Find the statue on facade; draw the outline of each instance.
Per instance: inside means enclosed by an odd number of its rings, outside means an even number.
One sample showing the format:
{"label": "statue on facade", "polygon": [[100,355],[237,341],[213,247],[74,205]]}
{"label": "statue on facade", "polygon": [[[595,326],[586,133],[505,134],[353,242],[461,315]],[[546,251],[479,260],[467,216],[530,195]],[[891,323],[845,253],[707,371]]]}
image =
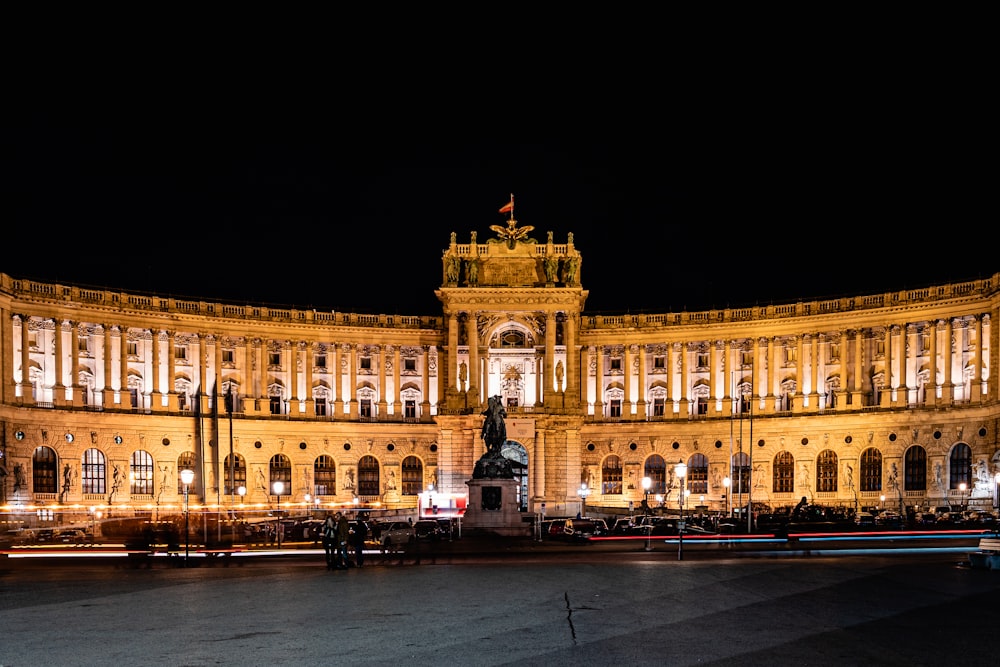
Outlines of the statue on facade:
{"label": "statue on facade", "polygon": [[502,449],[507,440],[505,420],[507,414],[500,395],[489,397],[487,408],[481,412],[484,418],[481,430],[481,437],[486,447],[486,453],[476,462],[473,478],[501,478],[508,479],[513,478],[513,468],[510,460],[503,456]]}

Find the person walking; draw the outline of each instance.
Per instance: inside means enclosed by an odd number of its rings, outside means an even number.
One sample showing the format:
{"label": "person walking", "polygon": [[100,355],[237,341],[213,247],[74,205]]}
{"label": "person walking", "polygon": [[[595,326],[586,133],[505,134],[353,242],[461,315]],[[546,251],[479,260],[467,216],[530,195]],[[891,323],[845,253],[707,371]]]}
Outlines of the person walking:
{"label": "person walking", "polygon": [[333,570],[335,567],[338,549],[337,540],[337,524],[332,514],[327,513],[324,523],[320,527],[319,532],[321,536],[325,554],[326,564],[327,570]]}
{"label": "person walking", "polygon": [[356,518],[354,531],[352,537],[355,556],[355,563],[356,567],[361,568],[364,563],[364,549],[368,534],[368,527],[362,515],[358,513]]}
{"label": "person walking", "polygon": [[338,511],[335,516],[337,523],[336,539],[337,543],[337,548],[336,569],[348,569],[349,560],[348,553],[348,544],[350,528],[349,523],[345,515]]}

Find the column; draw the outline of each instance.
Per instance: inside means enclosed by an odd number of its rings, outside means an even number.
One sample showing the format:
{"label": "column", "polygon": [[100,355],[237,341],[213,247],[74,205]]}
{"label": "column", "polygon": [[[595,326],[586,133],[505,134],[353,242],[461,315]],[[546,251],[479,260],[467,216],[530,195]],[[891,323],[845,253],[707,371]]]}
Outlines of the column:
{"label": "column", "polygon": [[387,390],[386,366],[389,356],[395,348],[391,345],[380,344],[376,346],[378,357],[376,361],[378,365],[377,373],[378,389],[377,416],[379,420],[385,420],[388,413],[387,408],[388,403],[386,398]]}
{"label": "column", "polygon": [[916,392],[917,380],[915,370],[911,375],[910,362],[911,358],[915,360],[918,358],[918,354],[917,328],[915,324],[909,323],[905,325],[906,333],[906,341],[903,360],[904,376],[905,380],[904,384],[907,385],[906,398],[905,406],[913,405],[916,401]]}
{"label": "column", "polygon": [[595,406],[594,413],[596,417],[605,417],[604,409],[605,403],[603,399],[604,395],[605,387],[603,363],[604,361],[604,345],[595,347],[596,360],[595,397]]}
{"label": "column", "polygon": [[578,354],[579,364],[579,391],[580,404],[583,408],[586,414],[590,402],[588,393],[589,375],[589,360],[592,347],[581,347]]}
{"label": "column", "polygon": [[402,410],[400,390],[401,390],[401,373],[400,369],[401,359],[401,346],[397,345],[393,347],[393,385],[392,398],[393,414],[400,418],[402,417]]}
{"label": "column", "polygon": [[30,346],[29,325],[30,317],[26,315],[20,315],[21,325],[21,379],[20,386],[22,403],[29,404],[35,403],[35,397],[33,391],[33,387],[30,378]]}
{"label": "column", "polygon": [[637,413],[640,418],[644,420],[648,419],[647,401],[646,399],[648,390],[647,377],[647,347],[644,343],[638,346],[639,350],[639,376],[638,385],[639,397],[637,408]]}
{"label": "column", "polygon": [[[310,341],[302,341],[304,360],[304,396],[305,408],[304,412],[307,416],[311,417],[315,416],[315,400],[313,394],[313,378],[316,346],[314,342]],[[331,412],[333,408],[331,404],[330,408]]]}
{"label": "column", "polygon": [[342,362],[341,347],[339,343],[334,342],[330,345],[334,353],[331,386],[332,384],[333,394],[332,399],[334,403],[331,414],[335,416],[343,416],[348,413],[348,408],[343,386]]}
{"label": "column", "polygon": [[892,391],[892,362],[891,328],[887,326],[883,332],[883,336],[884,340],[883,344],[884,348],[883,360],[884,368],[884,380],[880,395],[878,404],[880,408],[889,408]]}
{"label": "column", "polygon": [[722,415],[733,415],[732,395],[734,378],[732,372],[732,357],[733,353],[731,340],[728,339],[723,342],[723,394]]}
{"label": "column", "polygon": [[176,347],[175,332],[171,331],[167,331],[167,337],[166,341],[167,347],[167,389],[168,411],[176,413],[179,409],[178,396],[175,389],[176,367]]}
{"label": "column", "polygon": [[707,347],[709,355],[709,396],[707,410],[708,416],[714,416],[718,415],[717,401],[719,397],[718,358],[721,341],[709,341]]}
{"label": "column", "polygon": [[853,369],[852,376],[852,406],[856,409],[862,407],[862,381],[864,373],[863,368],[863,350],[864,330],[858,329],[853,331],[854,339]]}
{"label": "column", "polygon": [[942,403],[947,406],[951,406],[954,401],[954,384],[952,375],[953,369],[953,356],[954,352],[953,343],[953,319],[950,317],[944,321],[945,326],[944,333],[943,368],[944,374],[942,392]]}
{"label": "column", "polygon": [[840,348],[840,355],[839,364],[841,375],[840,395],[836,403],[836,407],[838,411],[844,411],[852,407],[848,398],[851,394],[853,369],[849,362],[850,343],[848,330],[844,330],[840,332],[839,344]]}
{"label": "column", "polygon": [[161,344],[160,335],[160,330],[155,328],[151,330],[151,385],[150,389],[151,403],[151,409],[154,411],[162,411],[163,405],[161,386],[160,349]]}
{"label": "column", "polygon": [[906,396],[907,392],[906,381],[905,358],[906,343],[905,336],[905,327],[897,324],[895,325],[890,325],[892,335],[897,341],[892,351],[892,359],[895,364],[896,370],[896,383],[892,405],[894,407],[904,407],[906,404]]}
{"label": "column", "polygon": [[112,327],[110,324],[103,324],[103,348],[101,352],[103,361],[102,402],[104,409],[110,409],[114,407],[114,391],[112,385],[112,364],[113,360],[112,351],[112,343],[111,339]]}
{"label": "column", "polygon": [[810,366],[811,380],[809,404],[811,412],[818,412],[820,405],[820,396],[823,392],[820,391],[819,382],[819,369],[820,365],[819,350],[819,337],[815,335],[809,335],[810,343]]}
{"label": "column", "polygon": [[796,356],[795,360],[796,374],[796,386],[792,396],[790,398],[792,404],[791,408],[794,413],[802,413],[804,406],[804,393],[805,375],[804,370],[806,366],[804,352],[804,337],[801,335],[794,336],[796,348]]}
{"label": "column", "polygon": [[257,373],[259,395],[258,410],[266,414],[270,412],[270,390],[268,384],[268,369],[270,361],[269,354],[269,341],[257,338],[255,342],[258,360]]}
{"label": "column", "polygon": [[[976,314],[974,317],[975,324],[974,328],[975,334],[975,352],[973,356],[973,371],[971,383],[970,401],[977,404],[983,400],[982,381],[983,347],[983,318],[982,314]],[[991,349],[991,358],[995,357],[996,353]],[[991,325],[991,333],[993,328]]]}
{"label": "column", "polygon": [[55,340],[54,358],[55,384],[53,401],[56,406],[62,406],[66,404],[66,392],[64,380],[64,361],[63,324],[61,318],[54,318]]}
{"label": "column", "polygon": [[[564,340],[566,351],[566,367],[565,371],[566,393],[570,398],[570,404],[575,402],[573,398],[580,395],[580,382],[581,372],[576,363],[579,358],[576,339],[578,313],[565,313],[564,334]],[[640,407],[645,404],[645,390],[640,388]]]}
{"label": "column", "polygon": [[681,358],[680,413],[683,418],[691,418],[690,396],[689,375],[689,357],[690,355],[688,342],[682,342],[680,350]]}
{"label": "column", "polygon": [[349,369],[348,392],[344,397],[348,398],[349,412],[349,418],[355,421],[358,417],[359,406],[357,398],[357,361],[356,346],[353,344],[345,344],[344,349],[348,355]]}
{"label": "column", "polygon": [[469,408],[478,408],[481,402],[482,390],[480,377],[479,346],[476,313],[468,312],[466,322],[466,334],[469,358],[468,365],[468,377],[469,383],[467,400]]}
{"label": "column", "polygon": [[[218,413],[224,412],[224,406],[221,397],[224,393],[223,386],[221,337],[218,334],[213,337],[213,352],[214,356],[212,388],[213,398],[213,404],[219,408]],[[232,409],[236,412],[236,397],[234,391],[232,395]],[[235,361],[235,348],[234,350],[234,363]]]}
{"label": "column", "polygon": [[288,375],[289,379],[288,394],[288,415],[299,416],[301,407],[299,385],[299,381],[300,345],[299,341],[291,340],[286,342],[288,353]]}
{"label": "column", "polygon": [[556,333],[556,319],[554,311],[546,313],[546,326],[544,338],[544,343],[545,347],[543,361],[544,361],[543,376],[543,403],[548,406],[555,406],[554,402],[556,391],[554,373],[554,364]]}
{"label": "column", "polygon": [[776,396],[774,392],[775,386],[775,372],[777,364],[775,356],[775,340],[773,336],[766,339],[767,343],[766,356],[767,354],[766,369],[766,379],[765,412],[769,414],[776,412]]}
{"label": "column", "polygon": [[128,370],[129,366],[128,353],[128,327],[120,324],[119,329],[120,366],[119,373],[120,378],[119,387],[119,397],[120,407],[126,410],[131,409],[131,397],[128,385]]}
{"label": "column", "polygon": [[634,382],[633,377],[633,362],[634,346],[630,344],[626,344],[623,351],[624,356],[623,361],[624,399],[622,409],[622,419],[631,419],[634,413],[634,390],[633,386]]}
{"label": "column", "polygon": [[[457,314],[452,312],[448,316],[448,337],[446,346],[448,363],[444,365],[444,374],[443,381],[439,377],[439,385],[443,384],[445,401],[450,396],[458,396],[460,389],[458,385],[458,366],[459,324]],[[439,364],[439,375],[441,371],[441,364]]]}
{"label": "column", "polygon": [[750,399],[748,408],[752,414],[759,412],[760,402],[759,397],[761,393],[761,384],[759,377],[761,366],[760,358],[761,342],[766,342],[767,339],[754,337],[752,340],[750,377],[751,377],[751,386]]}
{"label": "column", "polygon": [[666,392],[664,410],[664,415],[666,419],[673,418],[675,413],[674,408],[673,378],[674,374],[675,358],[675,347],[676,343],[665,342],[665,354],[666,378],[665,376]]}
{"label": "column", "polygon": [[195,398],[200,404],[200,409],[202,414],[210,414],[210,400],[215,400],[211,398],[211,388],[208,384],[208,351],[207,334],[203,333],[196,333],[193,338],[197,341],[198,349],[198,383],[197,394]]}
{"label": "column", "polygon": [[929,348],[928,352],[929,354],[928,365],[929,375],[925,392],[925,403],[930,406],[937,405],[937,388],[938,382],[937,373],[938,333],[938,320],[931,320],[928,324]]}
{"label": "column", "polygon": [[73,389],[73,399],[74,405],[84,405],[86,401],[84,393],[86,389],[80,385],[80,373],[81,369],[79,345],[79,329],[80,323],[75,321],[70,321],[71,359],[71,372],[70,385]]}
{"label": "column", "polygon": [[430,410],[430,382],[429,377],[430,355],[430,346],[424,344],[421,348],[422,352],[420,363],[421,363],[421,399],[419,415],[420,421],[428,421],[431,415]]}

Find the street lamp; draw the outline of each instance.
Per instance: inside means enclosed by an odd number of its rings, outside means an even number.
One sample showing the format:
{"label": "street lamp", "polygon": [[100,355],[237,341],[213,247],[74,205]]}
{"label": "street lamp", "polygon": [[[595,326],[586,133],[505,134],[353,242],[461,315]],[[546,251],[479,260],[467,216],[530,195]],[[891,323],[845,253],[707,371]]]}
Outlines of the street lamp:
{"label": "street lamp", "polygon": [[284,488],[284,482],[279,480],[274,482],[273,483],[273,490],[277,498],[277,520],[275,528],[277,537],[277,544],[279,551],[281,548],[283,525],[281,520],[280,505],[280,498]]}
{"label": "street lamp", "polygon": [[964,511],[965,509],[965,494],[967,487],[967,483],[963,482],[959,484],[959,489],[961,493],[961,504],[960,509]]}
{"label": "street lamp", "polygon": [[884,511],[884,504],[886,497],[883,493],[881,496],[880,494],[880,511]]}
{"label": "street lamp", "polygon": [[586,503],[587,497],[591,493],[586,482],[582,482],[578,490],[578,494],[581,499],[581,517],[586,517]]}
{"label": "street lamp", "polygon": [[[649,514],[648,496],[652,483],[652,479],[648,476],[644,476],[641,481],[642,487],[644,492],[643,509],[645,514]],[[651,533],[653,525],[647,518],[646,521],[647,529],[646,527],[647,537],[645,551],[652,551],[651,538]]]}
{"label": "street lamp", "polygon": [[187,566],[189,561],[189,485],[193,482],[194,476],[194,471],[189,469],[185,469],[180,472],[180,477],[184,487],[184,504],[185,526],[185,566]]}
{"label": "street lamp", "polygon": [[683,460],[679,460],[675,467],[675,474],[680,482],[679,500],[680,518],[678,522],[678,560],[683,560],[683,534],[685,525],[684,522],[684,499],[686,491],[686,479],[687,467]]}

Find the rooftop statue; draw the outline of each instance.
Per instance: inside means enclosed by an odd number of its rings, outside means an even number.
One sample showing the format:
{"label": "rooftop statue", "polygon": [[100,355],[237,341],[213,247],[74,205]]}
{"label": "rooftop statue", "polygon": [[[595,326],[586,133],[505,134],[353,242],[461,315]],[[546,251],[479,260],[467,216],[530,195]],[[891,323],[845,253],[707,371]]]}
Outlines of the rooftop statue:
{"label": "rooftop statue", "polygon": [[517,221],[512,218],[507,221],[507,228],[499,225],[491,225],[490,229],[497,233],[501,240],[506,241],[508,248],[512,250],[515,248],[517,242],[534,243],[534,239],[528,238],[527,234],[531,232],[534,228],[533,226],[525,226],[517,229]]}

